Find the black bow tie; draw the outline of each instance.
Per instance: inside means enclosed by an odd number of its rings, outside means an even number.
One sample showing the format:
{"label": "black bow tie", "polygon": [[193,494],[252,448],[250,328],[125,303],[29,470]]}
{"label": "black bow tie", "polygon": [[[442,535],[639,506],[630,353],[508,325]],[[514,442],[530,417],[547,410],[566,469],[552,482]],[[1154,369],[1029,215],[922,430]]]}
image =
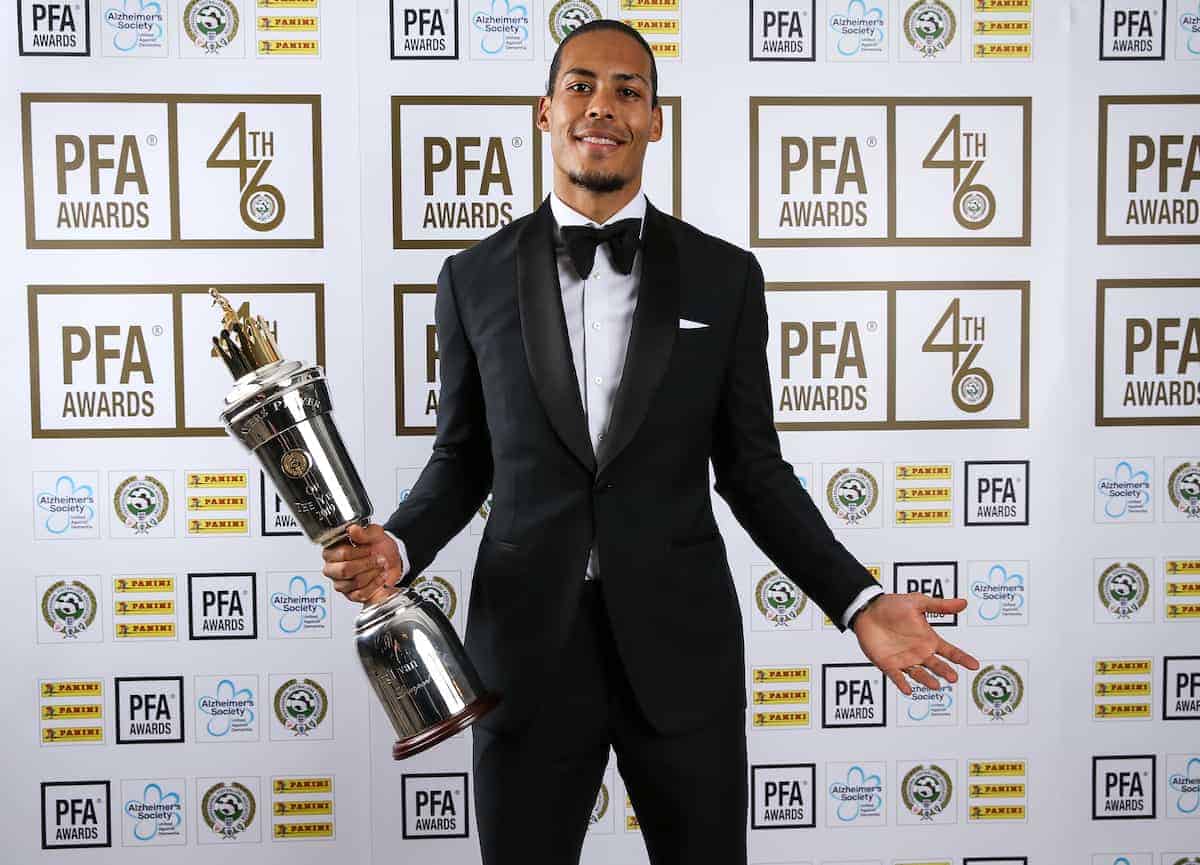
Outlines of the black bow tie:
{"label": "black bow tie", "polygon": [[602,228],[591,226],[565,226],[560,229],[562,237],[577,272],[582,279],[586,279],[592,271],[597,245],[608,242],[613,267],[620,273],[627,274],[631,272],[640,243],[641,219],[631,218],[618,221]]}

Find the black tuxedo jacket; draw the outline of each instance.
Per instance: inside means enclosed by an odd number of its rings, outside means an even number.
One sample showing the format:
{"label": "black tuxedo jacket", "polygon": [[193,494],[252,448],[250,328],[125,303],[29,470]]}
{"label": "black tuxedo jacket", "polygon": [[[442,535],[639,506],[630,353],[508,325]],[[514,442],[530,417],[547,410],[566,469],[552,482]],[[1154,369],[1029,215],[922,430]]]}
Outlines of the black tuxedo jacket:
{"label": "black tuxedo jacket", "polygon": [[[745,706],[744,646],[739,602],[711,506],[709,462],[713,464],[717,491],[765,554],[836,621],[872,578],[833,535],[781,453],[773,416],[766,359],[767,319],[762,271],[751,254],[647,206],[641,280],[624,367],[601,452],[593,453],[573,365],[556,266],[553,217],[547,200],[537,210],[446,261],[438,279],[435,309],[442,369],[434,453],[408,496],[384,525],[407,545],[412,580],[464,526],[491,490],[494,498],[475,564],[464,645],[487,686],[503,695],[501,706],[479,723],[494,730],[517,730],[545,700],[552,712],[556,677],[572,675],[554,662],[573,621],[593,541],[614,638],[641,709],[657,730],[674,733],[700,725],[714,712]],[[710,326],[680,329],[681,316]]]}

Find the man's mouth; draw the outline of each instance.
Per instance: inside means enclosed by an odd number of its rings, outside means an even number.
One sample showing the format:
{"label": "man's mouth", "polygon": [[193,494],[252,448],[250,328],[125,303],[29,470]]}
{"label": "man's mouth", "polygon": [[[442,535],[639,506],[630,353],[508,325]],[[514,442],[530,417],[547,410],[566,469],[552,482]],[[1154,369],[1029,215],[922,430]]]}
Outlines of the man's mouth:
{"label": "man's mouth", "polygon": [[576,140],[587,147],[587,149],[595,151],[608,151],[616,148],[624,143],[616,137],[602,133],[591,132],[575,136]]}

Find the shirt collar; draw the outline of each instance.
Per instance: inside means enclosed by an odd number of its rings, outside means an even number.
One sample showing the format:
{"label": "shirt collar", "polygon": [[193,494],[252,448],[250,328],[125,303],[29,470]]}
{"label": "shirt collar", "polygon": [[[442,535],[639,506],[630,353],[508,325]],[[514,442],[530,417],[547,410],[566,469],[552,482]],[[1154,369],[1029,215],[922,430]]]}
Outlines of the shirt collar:
{"label": "shirt collar", "polygon": [[644,192],[639,189],[635,195],[625,206],[603,223],[598,224],[572,208],[560,199],[553,191],[550,195],[550,206],[556,222],[556,236],[558,227],[593,225],[597,227],[603,227],[623,219],[638,219],[640,223],[639,228],[639,237],[644,230],[644,222],[647,200]]}

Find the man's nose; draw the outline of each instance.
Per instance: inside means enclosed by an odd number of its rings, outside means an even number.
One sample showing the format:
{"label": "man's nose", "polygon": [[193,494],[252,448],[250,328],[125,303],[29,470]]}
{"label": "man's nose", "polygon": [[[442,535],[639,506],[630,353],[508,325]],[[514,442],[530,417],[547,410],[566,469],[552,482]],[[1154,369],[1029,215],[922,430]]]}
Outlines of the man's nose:
{"label": "man's nose", "polygon": [[598,117],[612,118],[613,114],[609,97],[601,91],[597,90],[589,104],[587,113],[590,118],[600,118]]}

